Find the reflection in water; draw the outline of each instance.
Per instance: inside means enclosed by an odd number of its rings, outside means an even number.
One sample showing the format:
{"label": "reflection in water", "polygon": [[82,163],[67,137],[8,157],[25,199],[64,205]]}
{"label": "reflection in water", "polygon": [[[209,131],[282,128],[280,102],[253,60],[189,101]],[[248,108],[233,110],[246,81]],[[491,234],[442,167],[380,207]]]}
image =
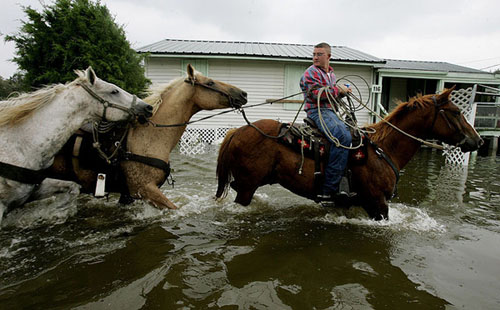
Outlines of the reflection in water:
{"label": "reflection in water", "polygon": [[500,222],[500,188],[498,160],[479,158],[465,171],[450,170],[436,151],[422,150],[405,169],[398,187],[399,195],[390,205],[390,221],[375,222],[368,219],[359,207],[346,212],[322,208],[313,202],[296,196],[278,186],[267,186],[259,189],[251,206],[243,207],[233,203],[234,191],[223,202],[217,203],[212,199],[216,186],[214,166],[216,153],[189,158],[174,152],[172,159],[176,188],[161,188],[181,209],[174,211],[159,211],[139,201],[129,206],[118,206],[114,195],[108,201],[83,195],[59,207],[51,208],[50,203],[31,206],[8,216],[0,233],[0,302],[2,309],[41,308],[109,309],[220,309],[443,309],[451,305],[457,308],[497,308],[500,274],[498,269]]}

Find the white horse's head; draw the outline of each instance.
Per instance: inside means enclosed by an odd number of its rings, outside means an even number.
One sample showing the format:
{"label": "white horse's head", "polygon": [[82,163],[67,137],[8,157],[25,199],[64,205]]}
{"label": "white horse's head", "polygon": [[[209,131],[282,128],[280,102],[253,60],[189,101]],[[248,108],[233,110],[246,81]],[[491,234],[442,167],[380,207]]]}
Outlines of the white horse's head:
{"label": "white horse's head", "polygon": [[133,117],[140,116],[148,118],[152,116],[153,108],[142,100],[111,83],[105,81],[97,77],[93,69],[90,67],[84,71],[78,70],[75,71],[79,78],[76,84],[84,89],[86,94],[89,98],[89,104],[94,111],[95,116],[100,117],[104,120],[109,121],[117,121],[128,120]]}

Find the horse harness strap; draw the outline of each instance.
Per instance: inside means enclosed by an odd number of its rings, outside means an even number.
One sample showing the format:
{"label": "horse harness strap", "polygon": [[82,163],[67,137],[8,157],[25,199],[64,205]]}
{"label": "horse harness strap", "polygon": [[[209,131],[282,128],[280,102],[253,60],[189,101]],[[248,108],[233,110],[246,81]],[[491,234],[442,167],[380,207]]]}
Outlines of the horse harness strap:
{"label": "horse harness strap", "polygon": [[436,108],[435,111],[432,124],[430,128],[431,133],[435,125],[436,119],[437,121],[438,114],[441,114],[447,123],[450,128],[454,128],[453,127],[445,113],[444,109],[441,109],[441,106],[445,104],[446,104],[446,102],[439,104],[437,102],[436,96],[433,96],[432,98],[435,108]]}
{"label": "horse harness strap", "polygon": [[[170,164],[160,159],[143,156],[135,154],[125,151],[121,150],[121,152],[117,152],[116,160],[110,161],[106,158],[102,156],[101,152],[98,152],[99,157],[100,157],[106,161],[108,165],[115,166],[118,162],[123,161],[134,161],[142,163],[163,170],[168,177],[170,174]],[[85,132],[81,130],[77,131],[75,140],[72,151],[72,160],[74,169],[79,169],[79,161],[82,142],[84,138]],[[114,145],[119,149],[125,145],[120,142],[118,145]],[[127,129],[124,136],[127,136],[128,128]],[[95,143],[94,146],[95,149]]]}
{"label": "horse harness strap", "polygon": [[143,156],[135,154],[128,152],[124,152],[121,158],[122,160],[129,161],[133,161],[141,163],[160,169],[164,171],[167,177],[170,175],[170,164],[160,159]]}
{"label": "horse harness strap", "polygon": [[2,162],[0,162],[0,176],[8,179],[22,183],[29,184],[38,185],[42,183],[47,176],[46,169],[34,170],[17,166]]}
{"label": "horse harness strap", "polygon": [[234,99],[230,94],[220,89],[213,87],[209,85],[198,82],[197,80],[189,77],[190,78],[185,79],[184,81],[194,86],[195,85],[201,86],[203,87],[219,93],[227,97],[228,98],[230,107],[235,108]]}
{"label": "horse harness strap", "polygon": [[393,171],[396,177],[396,184],[398,183],[400,176],[399,171],[394,163],[391,159],[377,144],[367,137],[365,135],[365,138],[369,143],[375,150],[375,152],[378,156],[386,161],[389,165]]}
{"label": "horse harness strap", "polygon": [[134,106],[136,105],[137,97],[138,96],[133,95],[132,103],[130,108],[127,108],[117,104],[113,103],[110,102],[104,99],[97,94],[85,84],[81,83],[82,84],[76,84],[82,87],[88,93],[102,104],[104,108],[103,107],[103,112],[102,119],[106,119],[106,114],[107,108],[115,108],[124,111],[128,113],[132,116],[136,115],[133,111]]}

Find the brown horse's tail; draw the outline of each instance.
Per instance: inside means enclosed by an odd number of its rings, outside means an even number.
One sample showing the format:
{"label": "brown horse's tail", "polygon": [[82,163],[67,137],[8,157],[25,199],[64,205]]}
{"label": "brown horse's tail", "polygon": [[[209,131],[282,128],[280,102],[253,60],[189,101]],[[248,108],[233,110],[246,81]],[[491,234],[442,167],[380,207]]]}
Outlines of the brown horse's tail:
{"label": "brown horse's tail", "polygon": [[220,147],[218,156],[217,163],[216,173],[218,181],[218,186],[216,194],[216,199],[223,198],[227,196],[229,185],[232,180],[232,175],[230,169],[230,164],[231,164],[229,159],[230,155],[229,148],[231,141],[237,129],[230,129],[227,133]]}

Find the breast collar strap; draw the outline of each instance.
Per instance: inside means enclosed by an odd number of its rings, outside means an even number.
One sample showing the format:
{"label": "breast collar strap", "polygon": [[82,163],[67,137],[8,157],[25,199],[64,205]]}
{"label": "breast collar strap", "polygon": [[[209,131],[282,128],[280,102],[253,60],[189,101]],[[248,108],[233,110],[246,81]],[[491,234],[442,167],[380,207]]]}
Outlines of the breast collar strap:
{"label": "breast collar strap", "polygon": [[133,161],[141,163],[160,169],[164,171],[167,178],[170,174],[170,170],[171,171],[169,163],[159,159],[139,155],[131,153],[132,152],[125,152],[122,157],[121,159],[127,161]]}
{"label": "breast collar strap", "polygon": [[38,170],[34,170],[13,165],[6,163],[0,162],[0,176],[11,180],[26,184],[32,184],[37,185],[42,183],[47,176],[46,169]]}
{"label": "breast collar strap", "polygon": [[396,177],[396,184],[398,183],[400,176],[399,171],[394,163],[391,159],[377,144],[367,137],[365,136],[366,139],[375,150],[375,152],[378,156],[386,161],[389,165],[393,171]]}

